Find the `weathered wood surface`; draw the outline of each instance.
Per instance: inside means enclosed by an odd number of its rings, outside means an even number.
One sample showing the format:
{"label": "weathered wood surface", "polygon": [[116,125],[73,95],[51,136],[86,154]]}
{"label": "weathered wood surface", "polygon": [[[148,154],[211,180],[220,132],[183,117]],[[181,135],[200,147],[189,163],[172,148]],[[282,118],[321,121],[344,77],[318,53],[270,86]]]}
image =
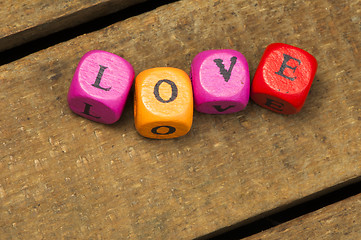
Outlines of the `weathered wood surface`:
{"label": "weathered wood surface", "polygon": [[112,13],[138,3],[146,1],[147,0],[73,0],[69,1],[57,0],[4,0],[0,2],[0,51],[2,51],[50,34],[88,21],[107,14]]}
{"label": "weathered wood surface", "polygon": [[[328,189],[361,178],[361,116],[360,27],[360,1],[295,1],[287,4],[280,0],[251,2],[243,0],[203,1],[184,0],[118,23],[102,30],[76,38],[0,67],[1,90],[0,95],[0,239],[17,238],[49,239],[53,238],[118,239],[191,239],[255,219]],[[100,49],[116,53],[132,63],[137,73],[150,67],[171,66],[188,71],[192,58],[202,50],[217,48],[231,48],[242,52],[248,60],[252,77],[266,45],[273,42],[283,42],[295,45],[308,51],[319,60],[319,69],[304,108],[300,113],[292,116],[283,116],[264,109],[251,102],[245,111],[233,115],[218,116],[195,113],[193,129],[184,137],[172,140],[149,140],[138,135],[134,127],[131,98],[121,119],[111,127],[89,121],[72,113],[67,106],[66,95],[77,64],[83,54],[91,49]]]}
{"label": "weathered wood surface", "polygon": [[336,240],[345,239],[352,240],[361,239],[361,226],[360,222],[361,216],[361,194],[353,197],[339,202],[288,222],[280,225],[268,230],[244,239],[245,240],[259,240],[263,239],[268,240],[294,240],[313,239]]}

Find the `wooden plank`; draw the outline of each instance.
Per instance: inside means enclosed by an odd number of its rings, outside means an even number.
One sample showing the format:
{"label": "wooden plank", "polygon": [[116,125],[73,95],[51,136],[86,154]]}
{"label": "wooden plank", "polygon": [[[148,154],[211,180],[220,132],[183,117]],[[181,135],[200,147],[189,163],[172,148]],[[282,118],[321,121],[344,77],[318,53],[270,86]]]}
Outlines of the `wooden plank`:
{"label": "wooden plank", "polygon": [[[263,216],[334,186],[338,186],[357,179],[361,176],[360,150],[361,136],[361,101],[360,45],[360,1],[293,1],[290,6],[279,0],[252,2],[243,0],[221,1],[184,0],[126,20],[99,31],[76,38],[0,67],[1,90],[0,95],[0,160],[0,235],[2,239],[13,237],[41,239],[61,238],[138,239],[191,239]],[[131,98],[120,121],[111,126],[94,123],[72,113],[67,106],[66,95],[77,64],[83,54],[91,49],[101,49],[118,54],[133,64],[136,74],[147,68],[162,66],[172,66],[188,71],[192,58],[202,50],[217,48],[231,48],[242,52],[248,60],[252,77],[266,45],[274,42],[284,42],[298,46],[312,53],[319,60],[319,69],[303,110],[297,115],[283,116],[264,109],[251,102],[245,111],[230,115],[218,116],[195,113],[193,129],[183,138],[164,141],[150,140],[139,136],[134,128]]]}
{"label": "wooden plank", "polygon": [[360,207],[361,209],[361,194],[326,207],[314,212],[285,223],[268,230],[244,239],[245,240],[259,240],[263,239],[272,240],[280,239],[284,240],[320,239],[329,240],[340,239],[361,239],[361,226],[359,222],[361,217]]}
{"label": "wooden plank", "polygon": [[135,4],[147,1],[145,0],[79,0],[73,1],[45,0],[31,0],[21,1],[5,0],[0,2],[0,52],[25,43],[38,38],[46,36],[50,34],[88,21],[120,10]]}

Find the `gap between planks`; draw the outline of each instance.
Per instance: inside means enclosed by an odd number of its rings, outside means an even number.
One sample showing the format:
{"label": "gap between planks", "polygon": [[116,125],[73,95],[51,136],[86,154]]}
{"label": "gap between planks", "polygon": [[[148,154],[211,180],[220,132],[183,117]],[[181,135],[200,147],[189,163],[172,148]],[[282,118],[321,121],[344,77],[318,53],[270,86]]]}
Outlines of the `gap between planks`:
{"label": "gap between planks", "polygon": [[[113,13],[93,19],[75,26],[70,26],[59,31],[49,31],[50,33],[35,39],[29,38],[29,41],[23,40],[20,44],[9,49],[4,48],[0,48],[1,57],[0,60],[0,66],[17,60],[31,54],[42,50],[77,37],[81,35],[91,33],[107,27],[111,25],[129,18],[140,15],[153,10],[161,6],[180,1],[178,0],[165,0],[153,1],[150,0],[146,1],[138,1],[139,3],[132,5]],[[8,41],[17,36],[14,35],[9,35],[0,40],[1,41]],[[79,12],[75,12],[74,16]],[[51,27],[51,23],[47,24]]]}
{"label": "gap between planks", "polygon": [[219,231],[208,234],[208,235],[197,238],[197,240],[209,239],[214,240],[220,240],[224,239],[231,240],[236,240],[251,237],[267,230],[276,228],[283,224],[287,224],[306,215],[315,213],[321,209],[338,204],[340,204],[345,200],[361,194],[361,177],[333,187],[307,197],[287,206],[283,206],[284,209],[278,211],[276,209],[268,214],[266,213],[255,217],[237,225],[232,226],[226,229],[220,229]]}

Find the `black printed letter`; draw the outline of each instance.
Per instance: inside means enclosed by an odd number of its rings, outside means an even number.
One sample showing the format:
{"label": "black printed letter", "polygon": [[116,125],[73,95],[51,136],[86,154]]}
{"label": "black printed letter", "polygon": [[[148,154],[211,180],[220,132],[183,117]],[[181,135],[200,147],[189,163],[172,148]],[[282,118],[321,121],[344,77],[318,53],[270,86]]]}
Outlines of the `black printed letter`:
{"label": "black printed letter", "polygon": [[90,109],[92,106],[92,105],[85,103],[85,107],[83,112],[82,113],[95,118],[99,119],[101,117],[97,117],[90,114]]}
{"label": "black printed letter", "polygon": [[[159,126],[154,128],[150,131],[154,134],[161,135],[168,135],[173,133],[177,130],[173,127],[169,126]],[[168,132],[164,133],[159,133],[158,130],[160,128],[168,128]]]}
{"label": "black printed letter", "polygon": [[[176,85],[173,81],[165,79],[158,81],[154,88],[154,94],[157,100],[163,103],[168,103],[174,101],[177,97],[178,93],[178,89]],[[165,100],[160,96],[159,92],[159,88],[160,86],[163,82],[169,84],[171,87],[172,93],[171,97],[167,100]]]}
{"label": "black printed letter", "polygon": [[284,72],[285,69],[288,68],[292,69],[294,74],[297,67],[298,66],[292,67],[288,65],[287,66],[287,62],[292,59],[293,60],[297,61],[299,65],[301,65],[301,61],[298,59],[292,57],[286,54],[283,54],[284,58],[283,62],[279,71],[275,73],[283,77],[292,81],[293,81],[297,78],[295,77],[290,77],[285,75]]}
{"label": "black printed letter", "polygon": [[231,60],[231,64],[227,72],[227,70],[226,70],[222,59],[214,59],[214,61],[216,64],[220,69],[220,73],[223,77],[226,82],[228,82],[231,76],[231,73],[235,64],[236,64],[237,59],[236,57],[232,57]]}
{"label": "black printed letter", "polygon": [[267,98],[266,100],[268,101],[264,104],[267,106],[278,111],[283,111],[284,104],[276,101],[272,99]]}
{"label": "black printed letter", "polygon": [[100,86],[100,82],[102,77],[104,73],[104,70],[108,68],[107,67],[100,65],[99,65],[100,67],[97,77],[94,84],[91,85],[93,86],[100,89],[107,91],[108,91],[112,88],[111,87],[107,88],[104,88]]}
{"label": "black printed letter", "polygon": [[231,105],[225,108],[223,108],[219,105],[213,105],[214,108],[219,112],[223,112],[233,107],[235,107],[235,105]]}

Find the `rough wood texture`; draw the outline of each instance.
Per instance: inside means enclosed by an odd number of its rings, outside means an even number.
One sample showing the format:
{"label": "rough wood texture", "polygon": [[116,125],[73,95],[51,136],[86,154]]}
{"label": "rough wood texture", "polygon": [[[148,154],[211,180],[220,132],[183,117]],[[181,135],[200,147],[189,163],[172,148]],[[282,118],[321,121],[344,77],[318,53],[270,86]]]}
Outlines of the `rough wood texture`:
{"label": "rough wood texture", "polygon": [[361,194],[356,196],[323,208],[317,211],[280,225],[271,229],[244,239],[245,240],[259,240],[263,239],[272,240],[288,240],[319,239],[328,240],[343,239],[347,239],[351,240],[356,239],[361,239],[361,227],[360,222],[361,214],[360,210],[361,206]]}
{"label": "rough wood texture", "polygon": [[0,2],[0,51],[2,51],[61,30],[77,25],[107,14],[112,13],[138,3],[146,1],[147,0],[74,0],[70,1],[56,0],[24,0],[20,1],[4,0]]}
{"label": "rough wood texture", "polygon": [[[361,175],[361,114],[360,29],[360,1],[293,1],[287,4],[277,0],[251,2],[246,0],[218,1],[184,0],[116,24],[104,29],[49,48],[9,64],[0,67],[1,90],[0,95],[0,238],[27,238],[38,239],[67,238],[104,239],[190,239],[257,218],[330,188],[358,179]],[[172,66],[188,71],[193,57],[200,51],[217,48],[231,48],[242,52],[248,60],[252,77],[266,46],[273,42],[283,42],[303,48],[315,56],[319,62],[319,69],[305,105],[300,113],[292,116],[280,115],[262,108],[251,102],[244,111],[236,114],[218,116],[195,113],[193,129],[185,137],[171,140],[150,140],[139,136],[134,128],[132,102],[130,98],[120,121],[114,125],[108,126],[89,121],[72,113],[67,106],[66,95],[77,64],[83,54],[91,49],[101,49],[120,55],[133,64],[136,73],[152,67]]]}

